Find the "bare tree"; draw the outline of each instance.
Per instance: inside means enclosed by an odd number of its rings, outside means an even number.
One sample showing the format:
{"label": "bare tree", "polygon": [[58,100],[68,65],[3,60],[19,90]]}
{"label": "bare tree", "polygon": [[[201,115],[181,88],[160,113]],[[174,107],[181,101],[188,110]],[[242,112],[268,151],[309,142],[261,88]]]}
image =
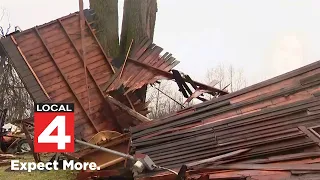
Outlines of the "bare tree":
{"label": "bare tree", "polygon": [[191,103],[184,104],[185,100],[186,100],[183,96],[181,92],[179,92],[176,85],[175,86],[175,82],[171,81],[164,80],[159,83],[155,83],[154,85],[150,85],[147,92],[147,100],[150,102],[149,107],[149,118],[154,119],[160,118],[166,116],[171,113],[175,112],[185,107],[186,107],[190,106],[194,104],[194,101],[189,102]]}
{"label": "bare tree", "polygon": [[[181,92],[179,92],[178,88],[173,81],[168,81],[164,80],[157,84],[150,85],[147,92],[147,100],[150,102],[149,107],[150,115],[149,113],[149,118],[155,119],[160,118],[166,116],[171,113],[175,112],[183,108],[188,107],[200,102],[202,102],[196,99],[187,104],[184,104],[186,100],[183,96]],[[236,91],[246,87],[247,83],[242,70],[240,69],[236,69],[231,65],[227,68],[222,64],[208,70],[206,74],[206,78],[204,80],[206,84],[215,86],[215,87],[220,89],[224,89],[230,92]],[[213,96],[208,94],[204,94],[205,99],[209,100],[214,98]]]}
{"label": "bare tree", "polygon": [[243,88],[247,86],[246,78],[244,76],[242,69],[236,69],[231,65],[229,65],[227,69],[223,64],[219,64],[219,65],[215,67],[208,70],[206,74],[206,83],[209,83],[215,80],[219,83],[214,86],[220,89],[224,89],[228,91],[229,92],[234,92]]}
{"label": "bare tree", "polygon": [[[7,114],[8,119],[10,120],[23,119],[29,117],[31,112],[33,108],[33,102],[30,97],[18,75],[15,70],[13,65],[7,56],[3,48],[0,46],[0,109],[8,109]],[[0,27],[1,38],[5,38],[9,34],[11,29],[10,23],[7,28]],[[2,10],[1,21],[2,21],[4,17],[8,16],[4,9]]]}

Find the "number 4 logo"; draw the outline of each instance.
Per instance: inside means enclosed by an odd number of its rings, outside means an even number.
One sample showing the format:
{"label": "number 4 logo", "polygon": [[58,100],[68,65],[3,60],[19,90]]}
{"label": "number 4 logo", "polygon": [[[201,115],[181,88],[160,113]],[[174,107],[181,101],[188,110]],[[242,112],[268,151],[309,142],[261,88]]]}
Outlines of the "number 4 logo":
{"label": "number 4 logo", "polygon": [[[66,143],[70,143],[71,141],[71,136],[66,135],[66,117],[64,116],[56,116],[54,119],[46,128],[38,137],[38,143],[57,143],[58,145],[57,149],[58,148],[60,150],[65,150],[66,146]],[[57,135],[51,135],[52,133],[57,127]]]}
{"label": "number 4 logo", "polygon": [[49,152],[74,152],[74,104],[60,103],[55,104],[53,103],[40,103],[36,105],[34,113],[34,150],[36,153]]}

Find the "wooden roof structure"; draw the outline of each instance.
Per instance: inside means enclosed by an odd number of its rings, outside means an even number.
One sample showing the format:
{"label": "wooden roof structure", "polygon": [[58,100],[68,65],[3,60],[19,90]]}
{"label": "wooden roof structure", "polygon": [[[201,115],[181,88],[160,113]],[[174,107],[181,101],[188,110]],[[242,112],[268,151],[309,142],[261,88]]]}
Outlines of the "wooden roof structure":
{"label": "wooden roof structure", "polygon": [[[0,41],[3,49],[7,54],[28,91],[35,102],[62,102],[75,103],[75,128],[76,136],[81,137],[85,139],[102,130],[115,130],[120,131],[124,128],[138,124],[138,120],[120,110],[120,113],[118,107],[110,103],[106,98],[111,93],[120,101],[125,105],[144,115],[147,113],[147,105],[136,97],[132,92],[141,87],[147,83],[151,83],[164,77],[144,66],[149,66],[158,69],[159,71],[168,73],[173,67],[179,63],[168,53],[161,57],[162,48],[158,47],[146,38],[141,42],[135,42],[127,62],[122,68],[112,66],[112,59],[106,56],[89,23],[85,19],[85,27],[83,33],[80,29],[80,14],[77,12],[42,25],[17,33],[12,34]],[[125,87],[127,91],[125,95],[113,93],[121,87]]]}
{"label": "wooden roof structure", "polygon": [[[5,53],[15,67],[15,69],[34,102],[66,102],[75,104],[75,136],[87,139],[96,133],[103,130],[114,130],[120,132],[125,128],[136,125],[147,119],[141,116],[148,114],[147,103],[135,94],[136,90],[147,84],[153,83],[161,79],[174,79],[173,75],[170,71],[179,63],[171,54],[167,52],[161,55],[163,49],[153,43],[147,38],[142,39],[141,42],[134,42],[126,59],[122,61],[108,57],[103,50],[95,34],[95,30],[91,28],[92,20],[89,10],[84,10],[86,18],[80,16],[79,11],[44,24],[19,32],[13,33],[4,38],[0,38],[1,46],[1,52]],[[194,81],[193,83],[196,88],[205,89],[214,94],[224,95],[228,92]],[[109,95],[115,98],[116,101],[110,102]],[[133,111],[128,114],[128,110]],[[138,112],[137,116],[133,115]]]}

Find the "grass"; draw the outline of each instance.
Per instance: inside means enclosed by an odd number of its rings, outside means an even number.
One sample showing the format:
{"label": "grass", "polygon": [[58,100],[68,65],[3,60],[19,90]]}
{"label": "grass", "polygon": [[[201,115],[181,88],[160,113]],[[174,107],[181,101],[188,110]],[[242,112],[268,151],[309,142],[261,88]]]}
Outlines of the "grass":
{"label": "grass", "polygon": [[[34,171],[29,173],[29,172],[10,171],[6,171],[6,169],[10,168],[10,165],[6,166],[0,167],[0,179],[3,180],[52,180],[72,180],[76,179],[76,176],[77,172],[60,170],[58,171]],[[34,162],[33,156],[31,155],[24,155],[22,156],[17,156],[17,160],[19,158],[20,161],[29,162]],[[41,158],[45,161],[46,161],[45,158]]]}

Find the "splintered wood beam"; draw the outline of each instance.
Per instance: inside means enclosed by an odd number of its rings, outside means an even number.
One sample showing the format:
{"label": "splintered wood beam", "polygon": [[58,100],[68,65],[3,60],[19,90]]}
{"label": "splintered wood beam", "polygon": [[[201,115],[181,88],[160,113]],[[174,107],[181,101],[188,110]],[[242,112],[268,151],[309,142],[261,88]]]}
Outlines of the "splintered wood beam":
{"label": "splintered wood beam", "polygon": [[143,122],[147,122],[151,121],[150,119],[131,109],[117,100],[110,96],[108,96],[105,98],[116,106],[130,115],[134,117],[140,121]]}
{"label": "splintered wood beam", "polygon": [[126,52],[126,57],[125,58],[122,66],[120,72],[120,76],[119,74],[120,79],[121,79],[123,72],[124,69],[129,55],[133,42],[133,38],[128,49],[127,54]]}
{"label": "splintered wood beam", "polygon": [[131,109],[135,110],[134,106],[128,95],[125,95],[126,98],[130,105]]}
{"label": "splintered wood beam", "polygon": [[[96,132],[99,132],[97,125],[96,125],[91,117],[85,109],[80,100],[77,96],[75,92],[72,88],[65,75],[62,71],[61,69],[63,69],[57,64],[59,63],[56,63],[55,59],[47,46],[40,33],[37,27],[34,27],[34,30],[37,35],[39,38],[46,51],[52,60],[52,61],[59,72],[62,76],[64,81],[67,85],[69,89],[72,93],[76,100],[79,104],[81,108],[85,114],[86,116],[89,120],[94,128]],[[87,86],[86,88],[88,88]]]}

